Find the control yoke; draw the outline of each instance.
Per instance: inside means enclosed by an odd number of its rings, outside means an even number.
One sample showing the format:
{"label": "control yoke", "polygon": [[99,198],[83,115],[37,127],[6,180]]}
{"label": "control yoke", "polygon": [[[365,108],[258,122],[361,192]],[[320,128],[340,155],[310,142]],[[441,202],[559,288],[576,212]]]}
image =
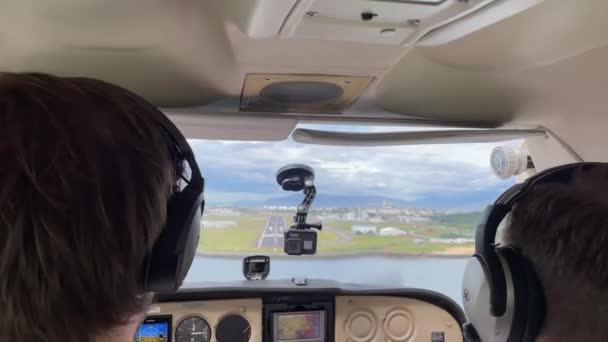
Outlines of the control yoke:
{"label": "control yoke", "polygon": [[297,208],[297,212],[294,218],[294,224],[289,231],[285,232],[285,252],[291,255],[312,254],[316,254],[316,232],[310,230],[313,229],[322,230],[322,223],[316,223],[312,224],[306,222],[308,212],[316,196],[316,188],[314,185],[314,180],[315,174],[313,169],[308,166],[299,164],[292,164],[279,169],[276,175],[277,183],[286,191],[303,191],[305,196],[303,201]]}

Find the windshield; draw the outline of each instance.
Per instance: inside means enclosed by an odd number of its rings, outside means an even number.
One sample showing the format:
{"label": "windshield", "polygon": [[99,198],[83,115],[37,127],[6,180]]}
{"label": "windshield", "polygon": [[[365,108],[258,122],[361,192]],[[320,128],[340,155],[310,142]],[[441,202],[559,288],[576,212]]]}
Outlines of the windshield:
{"label": "windshield", "polygon": [[[280,142],[254,142],[189,140],[206,179],[206,205],[198,254],[184,285],[201,287],[210,282],[243,280],[241,258],[251,255],[271,255],[271,271],[268,279],[289,279],[299,277],[329,279],[344,282],[399,287],[405,286],[424,288],[442,292],[459,302],[460,283],[466,261],[473,251],[474,229],[484,207],[514,183],[513,179],[503,180],[494,175],[490,167],[490,154],[494,147],[505,144],[519,146],[521,142],[482,144],[424,145],[388,147],[341,147],[301,144],[290,139]],[[323,229],[318,233],[318,254],[311,257],[285,255],[283,251],[283,234],[292,225],[297,206],[304,198],[303,192],[284,192],[276,182],[275,175],[279,168],[292,163],[308,165],[314,169],[317,196],[308,215],[308,222],[323,222]],[[375,127],[356,127],[356,130],[387,130]]]}

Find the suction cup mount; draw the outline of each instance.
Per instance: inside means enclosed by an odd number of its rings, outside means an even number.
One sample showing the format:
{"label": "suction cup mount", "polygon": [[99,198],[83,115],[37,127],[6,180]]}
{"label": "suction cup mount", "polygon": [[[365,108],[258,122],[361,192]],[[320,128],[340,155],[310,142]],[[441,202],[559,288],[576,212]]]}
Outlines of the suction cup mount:
{"label": "suction cup mount", "polygon": [[288,191],[293,191],[295,192],[303,190],[307,186],[313,186],[315,173],[311,167],[301,164],[292,164],[286,166],[279,169],[276,175],[277,183],[281,186],[283,190]]}

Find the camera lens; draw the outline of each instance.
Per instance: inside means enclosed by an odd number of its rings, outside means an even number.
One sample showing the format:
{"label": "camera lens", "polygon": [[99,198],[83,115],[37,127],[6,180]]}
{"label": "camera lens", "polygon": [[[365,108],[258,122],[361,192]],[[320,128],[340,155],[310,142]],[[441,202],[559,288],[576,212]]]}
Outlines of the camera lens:
{"label": "camera lens", "polygon": [[298,238],[288,238],[285,242],[285,252],[288,254],[292,254],[297,255],[302,254],[302,240]]}

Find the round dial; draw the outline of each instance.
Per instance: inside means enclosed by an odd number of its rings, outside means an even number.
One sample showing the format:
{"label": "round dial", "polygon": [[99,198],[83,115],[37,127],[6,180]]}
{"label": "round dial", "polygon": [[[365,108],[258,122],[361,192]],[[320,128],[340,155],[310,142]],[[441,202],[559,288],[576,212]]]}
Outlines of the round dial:
{"label": "round dial", "polygon": [[218,342],[248,342],[251,336],[251,327],[249,322],[243,317],[239,315],[229,315],[220,320],[216,328],[216,338]]}
{"label": "round dial", "polygon": [[196,316],[192,316],[184,319],[180,322],[176,329],[175,336],[176,342],[209,342],[211,339],[211,330],[209,324],[202,318]]}

